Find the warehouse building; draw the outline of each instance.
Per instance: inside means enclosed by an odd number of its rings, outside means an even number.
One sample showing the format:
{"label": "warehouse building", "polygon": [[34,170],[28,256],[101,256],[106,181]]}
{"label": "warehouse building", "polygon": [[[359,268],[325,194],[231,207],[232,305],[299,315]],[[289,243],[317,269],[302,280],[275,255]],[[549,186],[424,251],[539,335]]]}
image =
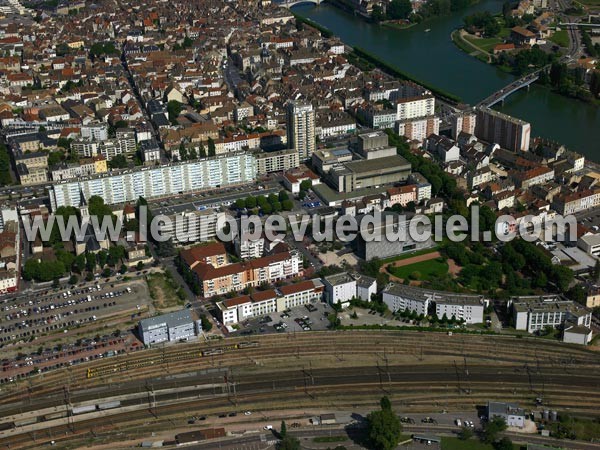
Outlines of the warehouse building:
{"label": "warehouse building", "polygon": [[186,309],[141,320],[138,325],[139,335],[143,342],[147,346],[163,342],[173,342],[182,339],[187,339],[196,335],[196,331],[201,331],[201,326],[193,319],[189,310]]}

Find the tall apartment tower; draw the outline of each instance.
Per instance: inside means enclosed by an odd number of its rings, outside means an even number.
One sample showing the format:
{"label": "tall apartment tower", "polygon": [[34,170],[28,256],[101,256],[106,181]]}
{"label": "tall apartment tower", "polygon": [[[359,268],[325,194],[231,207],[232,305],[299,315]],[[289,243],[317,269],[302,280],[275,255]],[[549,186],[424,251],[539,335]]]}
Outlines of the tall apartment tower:
{"label": "tall apartment tower", "polygon": [[513,151],[528,151],[530,144],[531,125],[529,123],[488,108],[483,107],[478,110],[477,114],[475,132],[476,137],[490,143],[497,143],[503,148]]}
{"label": "tall apartment tower", "polygon": [[473,135],[475,134],[476,122],[476,113],[469,111],[465,111],[463,112],[457,112],[453,117],[451,122],[452,124],[452,135],[453,139],[457,139],[458,135],[463,132]]}
{"label": "tall apartment tower", "polygon": [[315,112],[311,104],[307,103],[293,101],[288,104],[287,117],[287,139],[289,148],[297,149],[299,155],[299,159],[303,161],[311,158],[316,146],[315,127]]}

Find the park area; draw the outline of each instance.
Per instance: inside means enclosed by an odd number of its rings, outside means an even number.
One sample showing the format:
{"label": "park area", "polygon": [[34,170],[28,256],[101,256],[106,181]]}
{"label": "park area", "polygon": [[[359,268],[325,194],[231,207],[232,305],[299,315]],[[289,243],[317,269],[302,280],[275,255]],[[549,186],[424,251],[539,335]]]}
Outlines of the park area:
{"label": "park area", "polygon": [[492,53],[494,48],[496,45],[504,42],[503,39],[496,37],[485,38],[481,38],[468,34],[466,34],[462,37],[474,46],[488,53]]}

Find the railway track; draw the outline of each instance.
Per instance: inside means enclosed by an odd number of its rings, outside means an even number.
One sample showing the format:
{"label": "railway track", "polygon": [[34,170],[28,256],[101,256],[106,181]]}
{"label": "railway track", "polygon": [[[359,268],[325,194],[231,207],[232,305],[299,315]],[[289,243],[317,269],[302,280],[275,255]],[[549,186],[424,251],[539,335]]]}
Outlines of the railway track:
{"label": "railway track", "polygon": [[[91,400],[106,401],[118,395],[147,392],[149,383],[157,394],[159,417],[183,414],[191,408],[231,408],[230,399],[214,397],[184,403],[184,408],[168,404],[172,397],[185,398],[181,393],[159,393],[163,390],[204,383],[224,382],[224,376],[234,373],[238,403],[275,407],[314,406],[331,403],[337,405],[371,404],[384,391],[391,394],[407,408],[426,411],[448,407],[471,407],[495,397],[533,404],[535,397],[542,394],[557,409],[567,408],[582,415],[595,415],[600,397],[600,357],[588,349],[535,339],[517,339],[513,337],[458,335],[450,337],[440,333],[358,331],[354,332],[329,332],[258,336],[253,339],[256,345],[240,348],[241,338],[206,344],[177,345],[170,348],[149,350],[46,374],[4,394],[0,400],[0,415],[5,416],[64,404],[64,386],[69,385],[71,404]],[[136,420],[153,419],[145,405],[144,395],[122,402],[123,406],[138,406],[137,410],[95,419],[83,418],[81,428],[85,431],[88,421],[94,430],[134,426]],[[40,442],[31,432],[0,437],[0,445],[8,444],[13,448],[26,448],[26,441]],[[48,425],[47,430],[35,432],[44,438],[65,433],[65,429]],[[76,440],[79,432],[75,430],[67,435]],[[352,401],[343,398],[351,391]]]}
{"label": "railway track", "polygon": [[[565,370],[577,366],[598,364],[598,354],[582,349],[561,346],[556,343],[537,340],[468,335],[451,337],[436,333],[390,332],[384,333],[372,333],[360,331],[360,339],[348,339],[349,332],[304,333],[293,336],[278,335],[256,337],[260,347],[225,352],[221,355],[201,356],[204,351],[243,342],[239,339],[229,340],[225,343],[177,346],[163,350],[148,350],[93,363],[86,366],[78,366],[37,377],[20,384],[26,389],[5,394],[0,400],[0,404],[13,401],[26,395],[30,397],[50,392],[54,383],[54,390],[68,382],[72,389],[123,379],[147,378],[155,374],[175,373],[183,369],[190,371],[190,361],[195,369],[215,367],[226,362],[228,367],[245,366],[249,361],[274,360],[294,354],[304,357],[315,358],[331,355],[346,355],[373,354],[375,349],[391,358],[399,355],[412,356],[417,360],[429,359],[437,357],[481,359],[499,364],[516,363],[561,367]],[[569,351],[564,356],[556,352],[560,350]],[[506,345],[497,345],[502,341]]]}
{"label": "railway track", "polygon": [[[260,380],[250,377],[240,379],[235,397],[222,395],[206,399],[183,399],[179,397],[177,402],[166,404],[161,403],[175,400],[176,393],[156,398],[157,405],[153,409],[147,401],[140,402],[140,409],[72,423],[47,427],[44,431],[31,432],[0,438],[0,444],[14,448],[35,448],[42,442],[61,436],[70,439],[85,438],[134,425],[140,421],[155,421],[165,417],[187,416],[192,411],[232,411],[247,407],[270,409],[281,407],[313,406],[332,404],[350,407],[359,404],[371,404],[385,393],[407,409],[427,411],[449,405],[460,407],[466,404],[477,404],[495,396],[506,398],[530,395],[522,375],[515,377],[509,370],[499,374],[491,368],[474,366],[470,387],[472,394],[467,396],[455,388],[446,388],[443,384],[452,384],[455,375],[447,370],[421,372],[422,368],[389,367],[390,382],[379,382],[373,367],[363,367],[351,372],[340,373],[334,369],[314,370],[312,376],[314,381],[306,385],[306,376],[294,371],[274,375],[269,379]],[[557,372],[549,376],[548,395],[557,400],[553,407],[572,404],[574,399],[591,387],[596,386],[588,400],[591,404],[585,409],[589,413],[594,413],[600,396],[598,376],[573,376]]]}

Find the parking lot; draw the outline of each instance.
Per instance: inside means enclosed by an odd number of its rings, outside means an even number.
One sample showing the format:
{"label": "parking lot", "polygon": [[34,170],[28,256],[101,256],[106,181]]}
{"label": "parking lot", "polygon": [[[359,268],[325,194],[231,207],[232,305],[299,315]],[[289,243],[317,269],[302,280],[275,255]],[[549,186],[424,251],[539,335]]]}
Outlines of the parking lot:
{"label": "parking lot", "polygon": [[67,333],[70,328],[76,328],[97,321],[104,317],[111,316],[127,311],[136,311],[141,310],[143,305],[144,291],[143,285],[139,283],[133,283],[126,285],[112,284],[99,281],[86,286],[71,289],[42,291],[32,294],[6,300],[0,304],[0,348],[9,353],[11,344],[21,343],[37,339],[45,335],[60,333]]}
{"label": "parking lot", "polygon": [[270,315],[247,320],[239,324],[240,328],[233,333],[237,334],[246,335],[266,333],[292,333],[306,331],[322,331],[327,329],[329,322],[326,316],[334,311],[331,306],[325,303],[312,303],[307,305],[296,307],[288,310],[284,312],[272,313]]}
{"label": "parking lot", "polygon": [[597,231],[600,230],[600,208],[593,208],[595,209],[588,210],[578,213],[575,215],[579,224],[586,227],[593,231]]}

